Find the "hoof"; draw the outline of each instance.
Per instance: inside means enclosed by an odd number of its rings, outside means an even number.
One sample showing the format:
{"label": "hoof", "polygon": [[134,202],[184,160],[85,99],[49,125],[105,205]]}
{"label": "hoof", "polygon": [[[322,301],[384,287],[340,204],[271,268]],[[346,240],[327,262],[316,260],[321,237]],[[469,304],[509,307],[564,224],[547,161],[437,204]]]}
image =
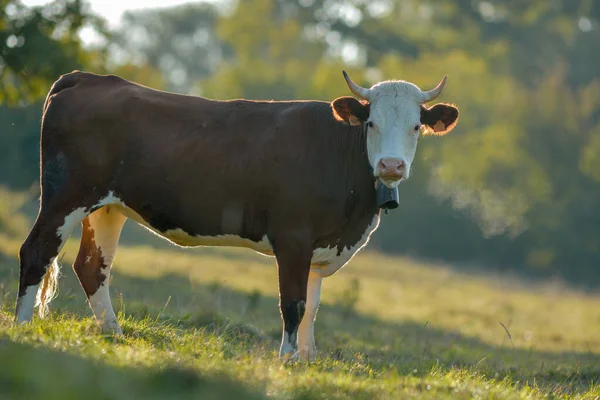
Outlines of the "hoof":
{"label": "hoof", "polygon": [[316,358],[316,348],[307,346],[305,347],[300,347],[299,352],[299,358],[304,361],[313,362]]}
{"label": "hoof", "polygon": [[295,362],[299,360],[299,355],[298,351],[287,352],[289,353],[279,354],[279,358],[282,363],[291,363]]}
{"label": "hoof", "polygon": [[116,320],[112,320],[114,321],[109,321],[104,323],[100,325],[102,334],[109,335],[122,336],[123,334],[122,330],[120,326]]}

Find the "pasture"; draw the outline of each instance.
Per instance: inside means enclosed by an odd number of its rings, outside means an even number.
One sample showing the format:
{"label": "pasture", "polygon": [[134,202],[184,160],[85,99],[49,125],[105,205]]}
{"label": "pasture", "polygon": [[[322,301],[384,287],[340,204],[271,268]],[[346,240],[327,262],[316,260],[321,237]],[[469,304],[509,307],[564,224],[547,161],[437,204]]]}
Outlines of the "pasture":
{"label": "pasture", "polygon": [[[31,221],[5,207],[0,236],[0,398],[90,399],[185,398],[289,399],[496,398],[598,398],[600,394],[600,297],[555,283],[522,283],[511,277],[458,272],[450,266],[384,256],[368,250],[359,254],[346,268],[325,281],[315,332],[319,356],[315,363],[280,364],[277,355],[281,331],[274,260],[246,250],[206,248],[178,249],[160,240],[128,221],[113,269],[111,295],[125,334],[121,339],[100,334],[71,266],[78,248],[78,232],[70,239],[61,255],[62,274],[58,297],[51,304],[50,316],[23,327],[12,326],[18,273],[17,252]],[[11,203],[6,193],[2,204]]]}

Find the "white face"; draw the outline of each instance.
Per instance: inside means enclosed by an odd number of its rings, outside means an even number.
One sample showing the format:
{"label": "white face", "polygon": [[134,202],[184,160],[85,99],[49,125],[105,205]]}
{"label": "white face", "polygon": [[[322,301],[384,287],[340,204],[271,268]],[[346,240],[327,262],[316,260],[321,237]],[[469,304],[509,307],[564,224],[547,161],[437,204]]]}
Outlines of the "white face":
{"label": "white face", "polygon": [[376,176],[388,187],[395,187],[404,179],[409,177],[410,168],[415,156],[421,124],[421,91],[413,84],[406,82],[385,82],[371,87],[370,104],[370,113],[368,121],[367,148],[369,161]]}
{"label": "white face", "polygon": [[407,179],[416,153],[418,138],[421,132],[428,134],[444,135],[452,130],[457,124],[459,113],[458,108],[452,104],[440,103],[428,108],[423,104],[434,100],[441,94],[446,81],[446,75],[433,90],[422,91],[414,84],[404,81],[387,81],[379,83],[369,89],[361,87],[352,81],[344,70],[344,77],[352,93],[361,100],[347,96],[337,97],[331,104],[334,119],[353,125],[358,125],[364,122],[367,127],[367,146],[368,158],[375,176],[385,185],[391,188],[396,187],[403,179]]}

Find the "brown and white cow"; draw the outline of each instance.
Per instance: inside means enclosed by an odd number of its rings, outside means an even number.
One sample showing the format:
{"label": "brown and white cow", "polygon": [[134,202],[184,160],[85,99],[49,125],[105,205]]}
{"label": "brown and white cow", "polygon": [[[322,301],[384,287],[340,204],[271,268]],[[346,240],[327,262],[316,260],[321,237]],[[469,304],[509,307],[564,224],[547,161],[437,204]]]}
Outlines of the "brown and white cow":
{"label": "brown and white cow", "polygon": [[458,108],[448,104],[424,105],[440,95],[446,80],[427,92],[406,81],[386,81],[367,89],[354,84],[344,71],[345,80],[356,97],[340,97],[330,103],[318,101],[219,101],[158,91],[117,77],[75,71],[59,78],[48,94],[44,108],[41,133],[41,197],[38,218],[20,250],[20,280],[15,320],[20,323],[31,320],[36,305],[43,317],[56,286],[58,268],[56,257],[77,223],[83,225],[80,251],[73,266],[103,332],[122,333],[109,298],[109,274],[123,225],[128,217],[179,246],[242,246],[277,258],[283,335],[279,356],[309,359],[315,357],[314,321],[319,303],[322,278],[338,272],[367,242],[381,220],[376,198],[377,180],[391,188],[408,177],[420,132],[442,135],[453,129],[458,119]]}

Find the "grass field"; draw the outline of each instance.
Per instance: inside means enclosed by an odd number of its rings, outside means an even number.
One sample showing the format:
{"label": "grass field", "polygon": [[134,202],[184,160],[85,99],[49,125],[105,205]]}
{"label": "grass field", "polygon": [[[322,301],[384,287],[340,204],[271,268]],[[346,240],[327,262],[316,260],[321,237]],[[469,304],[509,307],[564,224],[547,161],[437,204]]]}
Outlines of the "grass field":
{"label": "grass field", "polygon": [[[23,234],[21,222],[0,237],[0,398],[89,399],[217,398],[238,399],[296,399],[479,398],[483,399],[542,398],[600,398],[600,296],[570,289],[559,284],[525,284],[511,278],[453,271],[451,266],[422,263],[406,258],[392,258],[368,252],[360,253],[345,269],[324,281],[322,303],[317,319],[316,338],[319,355],[317,362],[282,365],[277,358],[281,327],[278,308],[275,261],[248,251],[208,248],[183,250],[175,247],[125,244],[118,249],[112,280],[113,302],[124,330],[124,338],[101,336],[70,266],[77,252],[77,236],[67,244],[62,261],[63,269],[58,298],[51,303],[51,316],[20,328],[12,324],[18,273],[17,253]],[[150,234],[128,223],[126,236],[148,239]]]}

